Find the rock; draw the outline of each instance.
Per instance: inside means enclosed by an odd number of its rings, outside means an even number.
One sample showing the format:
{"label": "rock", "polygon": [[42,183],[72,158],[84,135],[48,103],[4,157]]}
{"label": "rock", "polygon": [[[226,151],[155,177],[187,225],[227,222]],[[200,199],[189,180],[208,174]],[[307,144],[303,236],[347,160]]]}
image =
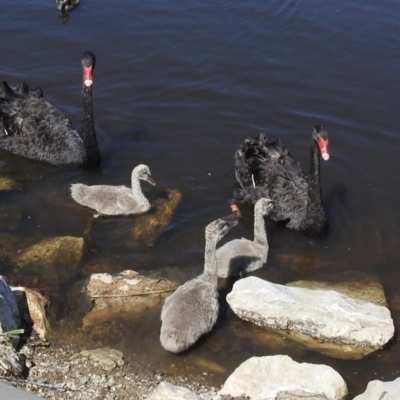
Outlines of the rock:
{"label": "rock", "polygon": [[51,328],[47,316],[47,309],[50,303],[49,300],[36,290],[22,287],[13,287],[12,290],[15,298],[17,302],[21,317],[29,324],[33,325],[33,329],[39,336],[43,340],[47,340],[51,332]]}
{"label": "rock", "polygon": [[400,377],[390,382],[383,382],[378,380],[370,381],[367,386],[367,388],[365,392],[355,397],[353,400],[396,400],[400,399]]}
{"label": "rock", "polygon": [[124,365],[123,354],[121,351],[114,349],[109,348],[100,348],[92,350],[85,350],[80,353],[84,356],[86,356],[92,360],[95,365],[100,367],[103,371],[111,371],[117,367]]}
{"label": "rock", "polygon": [[84,242],[83,238],[71,237],[68,236],[64,237],[55,237],[48,239],[42,241],[22,250],[16,255],[15,260],[19,267],[24,268],[40,268],[40,276],[46,276],[48,281],[55,285],[59,285],[70,281],[78,272],[78,268],[83,252]]}
{"label": "rock", "polygon": [[250,400],[276,400],[285,398],[289,399],[338,400],[343,399],[347,394],[347,386],[340,374],[330,367],[325,365],[318,365],[306,363],[298,363],[294,361],[288,356],[280,355],[275,356],[253,357],[245,361],[230,375],[217,395],[215,400],[222,400],[226,394],[236,398],[242,396],[249,396]]}
{"label": "rock", "polygon": [[21,251],[17,257],[18,264],[20,267],[24,267],[30,264],[39,262],[47,266],[57,264],[61,267],[66,266],[72,262],[75,263],[80,261],[82,254],[83,240],[82,238],[68,237],[52,237],[54,238],[47,239],[35,244],[28,248]]}
{"label": "rock", "polygon": [[84,290],[89,298],[92,302],[93,308],[85,315],[83,323],[85,327],[100,323],[114,318],[115,314],[127,314],[131,316],[142,312],[149,307],[159,306],[164,298],[176,289],[176,285],[171,282],[164,279],[153,279],[142,276],[138,272],[131,270],[126,270],[114,276],[107,273],[97,274],[92,274]]}
{"label": "rock", "polygon": [[20,317],[19,312],[15,298],[11,289],[6,282],[3,276],[0,276],[0,333],[3,333],[17,329],[20,327]]}
{"label": "rock", "polygon": [[383,382],[378,380],[369,382],[365,391],[365,392],[355,397],[353,400],[400,400],[400,378],[398,378],[393,381],[389,382]]}
{"label": "rock", "polygon": [[18,342],[19,340],[4,334],[17,329],[20,327],[20,317],[16,301],[14,297],[11,289],[5,281],[4,277],[0,276],[0,372],[4,375],[10,375],[18,376],[22,373],[23,367],[23,363],[22,361],[16,352],[14,347]]}
{"label": "rock", "polygon": [[21,185],[16,181],[12,179],[3,177],[0,177],[0,191],[3,191],[16,189],[20,187]]}
{"label": "rock", "polygon": [[152,394],[147,400],[200,400],[199,397],[189,390],[189,389],[171,384],[166,382],[161,382]]}
{"label": "rock", "polygon": [[330,343],[343,349],[343,354],[353,352],[354,358],[358,358],[384,346],[393,336],[394,332],[393,321],[387,308],[363,301],[358,301],[331,290],[315,290],[274,284],[255,277],[249,277],[236,282],[231,293],[227,297],[227,301],[234,312],[241,318],[257,325],[277,331],[290,332],[289,338],[304,342],[307,346],[311,343],[310,347],[328,349]]}
{"label": "rock", "polygon": [[164,228],[165,228],[170,224],[176,208],[180,201],[182,196],[181,192],[175,189],[167,189],[168,199],[157,199],[154,203],[154,210],[147,214],[140,215],[136,218],[133,233],[133,241],[139,241],[148,244],[152,244],[158,237]]}
{"label": "rock", "polygon": [[296,287],[303,287],[311,289],[316,289],[333,290],[340,293],[358,300],[369,302],[386,307],[388,306],[382,284],[376,277],[371,275],[354,271],[346,271],[346,273],[341,273],[329,278],[329,280],[304,280],[288,283],[287,286]]}
{"label": "rock", "polygon": [[18,355],[14,347],[9,338],[0,336],[0,375],[2,376],[7,375],[20,376],[24,368],[24,362],[22,358]]}

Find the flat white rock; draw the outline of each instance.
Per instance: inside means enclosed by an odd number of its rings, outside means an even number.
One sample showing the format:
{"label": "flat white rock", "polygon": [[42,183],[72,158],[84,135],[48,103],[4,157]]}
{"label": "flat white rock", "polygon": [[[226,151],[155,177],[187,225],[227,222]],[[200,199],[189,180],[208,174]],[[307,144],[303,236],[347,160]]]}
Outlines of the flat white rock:
{"label": "flat white rock", "polygon": [[189,389],[171,384],[166,382],[161,382],[152,394],[147,400],[199,400],[199,397],[189,390]]}
{"label": "flat white rock", "polygon": [[393,381],[388,382],[384,382],[377,380],[372,381],[368,383],[366,391],[362,394],[356,396],[353,400],[400,400],[400,378],[398,378]]}
{"label": "flat white rock", "polygon": [[215,398],[215,400],[220,400],[222,395],[229,395],[233,397],[248,396],[252,400],[276,400],[286,398],[293,400],[299,399],[300,400],[308,399],[317,400],[343,400],[347,393],[347,385],[341,376],[332,368],[328,366],[305,363],[299,363],[284,355],[275,355],[277,356],[253,357],[247,360],[238,367],[229,377]]}
{"label": "flat white rock", "polygon": [[378,349],[385,345],[394,335],[394,327],[390,312],[386,307],[363,301],[358,301],[332,290],[311,289],[274,284],[256,277],[249,277],[235,282],[232,292],[227,295],[227,302],[238,317],[269,329],[296,332],[324,342],[331,342],[343,345],[351,345]]}

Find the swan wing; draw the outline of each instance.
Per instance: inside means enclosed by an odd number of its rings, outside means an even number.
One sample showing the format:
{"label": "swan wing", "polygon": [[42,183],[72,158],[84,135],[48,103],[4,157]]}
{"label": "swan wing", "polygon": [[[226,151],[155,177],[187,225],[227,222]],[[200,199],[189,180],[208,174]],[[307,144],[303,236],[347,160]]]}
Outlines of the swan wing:
{"label": "swan wing", "polygon": [[137,209],[138,205],[132,195],[131,190],[129,191],[123,191],[121,190],[118,194],[116,200],[117,207],[118,207],[122,214],[123,213],[133,213]]}
{"label": "swan wing", "polygon": [[81,154],[84,150],[82,139],[67,117],[43,98],[41,89],[31,90],[24,84],[19,85],[14,91],[4,81],[0,89],[0,139],[0,147],[20,155],[30,158],[47,161],[51,163],[70,163],[70,158]]}
{"label": "swan wing", "polygon": [[255,204],[260,197],[270,197],[273,201],[273,207],[269,215],[272,219],[277,221],[290,220],[289,224],[293,223],[298,224],[294,220],[300,220],[304,215],[307,202],[307,177],[301,169],[299,163],[294,159],[289,151],[282,146],[280,140],[269,142],[264,134],[262,133],[255,137],[246,139],[241,149],[236,152],[235,159],[235,168],[236,178],[243,189],[234,192],[234,195],[237,200],[250,204]]}

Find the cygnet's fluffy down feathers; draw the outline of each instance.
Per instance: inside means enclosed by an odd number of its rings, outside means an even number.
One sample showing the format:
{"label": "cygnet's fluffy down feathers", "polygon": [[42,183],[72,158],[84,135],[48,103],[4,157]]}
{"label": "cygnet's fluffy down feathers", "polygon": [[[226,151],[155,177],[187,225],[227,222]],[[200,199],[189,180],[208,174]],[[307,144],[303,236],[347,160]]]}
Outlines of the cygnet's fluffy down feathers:
{"label": "cygnet's fluffy down feathers", "polygon": [[149,168],[144,165],[138,165],[132,172],[132,189],[125,186],[98,185],[90,186],[82,184],[75,184],[71,185],[71,195],[76,202],[83,205],[91,208],[95,210],[100,214],[107,215],[125,215],[142,213],[148,211],[151,206],[141,189],[139,180],[145,180],[154,185],[154,181],[151,176]]}
{"label": "cygnet's fluffy down feathers", "polygon": [[224,278],[241,275],[241,274],[254,271],[262,267],[267,262],[268,247],[254,242],[244,238],[235,239],[227,243],[217,250],[218,278]]}
{"label": "cygnet's fluffy down feathers", "polygon": [[219,310],[218,293],[213,285],[198,278],[194,278],[178,288],[173,294],[166,299],[162,310],[161,317],[163,324],[160,340],[164,348],[171,352],[178,353],[188,348],[193,344],[204,334],[209,333],[216,322]]}
{"label": "cygnet's fluffy down feathers", "polygon": [[217,250],[218,278],[226,278],[230,276],[235,276],[254,271],[260,268],[266,263],[269,249],[264,220],[264,216],[268,214],[272,208],[272,200],[265,198],[261,198],[256,204],[254,210],[254,240],[252,241],[245,238],[235,239],[226,243]]}
{"label": "cygnet's fluffy down feathers", "polygon": [[181,286],[170,296],[165,301],[161,315],[162,324],[161,326],[160,341],[163,347],[168,351],[176,353],[186,350],[192,345],[203,335],[211,330],[217,320],[219,307],[217,285],[216,244],[227,232],[231,227],[237,224],[236,215],[233,218],[219,219],[209,224],[206,228],[206,238],[204,272],[199,276],[187,282]]}

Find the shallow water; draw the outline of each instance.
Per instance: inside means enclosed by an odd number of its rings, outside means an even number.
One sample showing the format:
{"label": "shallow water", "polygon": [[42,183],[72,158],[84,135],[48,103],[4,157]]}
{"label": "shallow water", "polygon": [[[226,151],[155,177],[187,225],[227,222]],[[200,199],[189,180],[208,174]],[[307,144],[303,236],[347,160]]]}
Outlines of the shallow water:
{"label": "shallow water", "polygon": [[[86,257],[87,263],[112,259],[108,273],[130,268],[184,282],[202,270],[205,224],[226,213],[235,183],[232,155],[245,138],[265,131],[271,139],[280,137],[307,171],[311,130],[316,123],[323,123],[330,133],[330,161],[322,164],[323,195],[330,221],[330,231],[324,239],[312,240],[268,221],[270,256],[267,266],[255,275],[280,283],[326,275],[331,277],[348,270],[373,274],[381,280],[390,303],[398,291],[399,185],[397,150],[400,144],[397,88],[400,4],[394,1],[376,2],[291,1],[249,2],[230,4],[220,1],[133,2],[84,0],[63,25],[53,3],[16,0],[2,9],[2,48],[1,79],[13,84],[24,81],[33,86],[41,85],[47,99],[57,106],[79,127],[81,74],[80,57],[84,50],[91,49],[97,56],[94,89],[96,128],[103,161],[100,171],[85,171],[74,167],[58,168],[22,159],[0,150],[0,174],[21,182],[21,189],[1,194],[2,209],[16,210],[21,220],[14,226],[1,228],[27,236],[82,235],[91,213],[73,204],[67,192],[73,182],[128,184],[131,168],[140,163],[149,164],[158,188],[144,187],[147,194],[157,197],[164,188],[177,188],[184,195],[169,227],[151,247],[127,243],[127,235],[136,218],[96,220],[92,226],[92,236],[96,249]],[[188,352],[179,356],[168,354],[158,345],[159,309],[134,321],[117,320],[98,335],[78,342],[82,346],[113,345],[124,351],[127,359],[141,362],[153,369],[184,371],[219,385],[240,362],[251,356],[285,353],[297,360],[331,365],[344,377],[353,395],[363,392],[370,379],[392,380],[400,374],[399,345],[396,339],[385,349],[356,362],[330,358],[270,336],[234,317],[222,299],[228,288],[221,293],[222,311],[216,329]],[[252,210],[242,207],[244,217],[227,238],[252,235]],[[68,311],[59,304],[58,318],[65,320]],[[12,270],[2,264],[0,271],[13,279]],[[400,313],[391,310],[397,329],[400,323]],[[214,369],[204,366],[204,359],[215,364]],[[80,280],[87,275],[84,264]],[[63,337],[61,327],[55,334]]]}

